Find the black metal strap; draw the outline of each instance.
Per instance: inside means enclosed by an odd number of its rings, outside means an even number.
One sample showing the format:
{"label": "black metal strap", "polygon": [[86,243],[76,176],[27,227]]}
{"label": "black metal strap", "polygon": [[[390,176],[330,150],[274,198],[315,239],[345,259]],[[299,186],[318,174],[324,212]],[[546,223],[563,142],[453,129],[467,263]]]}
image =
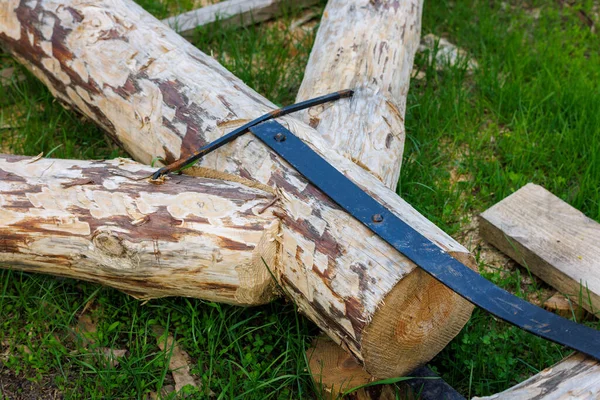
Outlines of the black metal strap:
{"label": "black metal strap", "polygon": [[170,173],[178,171],[194,163],[207,154],[219,148],[240,136],[248,132],[249,128],[266,121],[321,104],[353,96],[354,91],[350,89],[346,89],[332,93],[276,109],[253,120],[199,149],[192,155],[186,158],[178,160],[171,164],[161,168],[150,177],[155,180]]}
{"label": "black metal strap", "polygon": [[251,132],[290,164],[308,180],[328,196],[343,209],[436,279],[472,303],[484,309],[498,317],[524,330],[579,351],[600,360],[600,332],[555,315],[519,298],[496,286],[452,257],[422,235],[361,189],[282,125],[273,120],[250,128]]}

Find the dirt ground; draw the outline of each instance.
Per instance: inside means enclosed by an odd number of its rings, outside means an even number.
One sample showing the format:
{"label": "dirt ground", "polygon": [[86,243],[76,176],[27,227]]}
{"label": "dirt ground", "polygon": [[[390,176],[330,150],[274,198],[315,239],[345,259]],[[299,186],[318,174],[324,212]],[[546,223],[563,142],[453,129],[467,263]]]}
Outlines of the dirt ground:
{"label": "dirt ground", "polygon": [[47,376],[41,383],[34,383],[22,377],[15,376],[12,371],[5,369],[0,369],[0,399],[5,400],[36,400],[41,399],[45,400],[50,399],[63,399],[64,397],[60,391],[50,383],[53,380]]}

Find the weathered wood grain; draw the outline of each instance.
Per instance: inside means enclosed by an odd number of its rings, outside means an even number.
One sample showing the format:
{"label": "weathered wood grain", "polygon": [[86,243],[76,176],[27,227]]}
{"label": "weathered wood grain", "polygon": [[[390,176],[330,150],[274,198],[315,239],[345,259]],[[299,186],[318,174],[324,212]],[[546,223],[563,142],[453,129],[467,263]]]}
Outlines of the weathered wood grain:
{"label": "weathered wood grain", "polygon": [[210,5],[168,18],[162,21],[183,36],[186,37],[192,36],[197,27],[207,25],[219,21],[225,25],[245,26],[266,21],[280,14],[285,7],[306,7],[317,3],[319,0],[295,0],[292,2],[285,0],[229,0]]}
{"label": "weathered wood grain", "polygon": [[[339,102],[327,104],[304,111],[301,115],[302,119],[317,129],[331,149],[344,156],[382,181],[388,187],[395,191],[402,160],[404,141],[404,113],[414,55],[419,44],[422,4],[420,0],[409,1],[398,4],[383,2],[371,7],[363,0],[351,0],[345,1],[331,0],[328,4],[321,22],[297,100],[300,101],[347,87],[358,88],[352,102]],[[364,378],[364,373],[352,368],[347,369],[325,368],[313,377],[316,383],[323,379],[325,391],[334,396],[351,381]],[[421,282],[425,287],[436,286],[439,296],[445,296],[449,309],[470,311],[461,314],[466,324],[472,305],[446,288],[437,284],[430,276],[424,275]],[[345,360],[352,358],[341,348],[328,346],[324,357],[330,360],[334,359]],[[448,318],[447,315],[423,315],[422,310],[414,310],[414,322]],[[378,332],[372,330],[370,337],[373,342],[389,340],[378,336]],[[414,354],[421,356],[429,352],[416,344]],[[436,335],[435,331],[445,329],[439,325],[432,325],[430,335]],[[320,354],[323,349],[317,349],[315,354]]]}
{"label": "weathered wood grain", "polygon": [[352,102],[341,102],[317,106],[302,112],[301,118],[321,133],[326,141],[356,164],[369,171],[394,191],[398,182],[405,139],[404,120],[406,101],[415,52],[419,45],[423,0],[395,1],[359,1],[331,0],[326,7],[297,98],[298,101],[346,88],[355,88],[355,94]]}
{"label": "weathered wood grain", "polygon": [[[138,160],[147,164],[158,155],[171,162],[225,133],[235,125],[264,113],[275,106],[130,0],[102,0],[91,3],[46,0],[34,3],[10,0],[0,4],[0,42],[49,87],[56,97],[93,119],[118,143]],[[278,194],[280,230],[276,236],[277,252],[272,268],[279,282],[302,312],[314,321],[338,343],[344,343],[372,374],[379,377],[397,376],[430,359],[452,339],[465,323],[471,309],[456,309],[441,285],[355,220],[343,212],[288,165],[252,136],[246,135],[202,160],[203,173],[226,181],[233,175],[272,187]],[[366,171],[331,149],[315,130],[293,118],[287,117],[280,120],[332,164],[441,248],[466,263],[470,262],[468,251],[443,232]],[[364,7],[379,7],[381,2],[366,2]],[[395,7],[386,7],[391,19],[395,17]],[[173,178],[166,185],[176,184]]]}
{"label": "weathered wood grain", "polygon": [[557,364],[544,370],[525,381],[503,392],[487,397],[475,397],[474,400],[528,400],[532,399],[541,400],[595,400],[600,398],[600,364],[596,361],[578,353],[569,357]]}
{"label": "weathered wood grain", "polygon": [[265,260],[273,264],[276,251],[275,236],[278,232],[278,222],[270,212],[258,213],[274,197],[273,193],[233,182],[186,176],[174,177],[172,184],[154,185],[139,179],[148,176],[154,169],[126,159],[103,161],[75,161],[0,155],[0,265],[21,270],[71,277],[109,285],[142,299],[179,295],[196,297],[233,304],[254,305],[267,302],[276,296],[272,278],[258,254],[271,256]]}
{"label": "weathered wood grain", "polygon": [[596,313],[600,308],[600,225],[540,186],[529,183],[480,215],[480,229],[482,237],[549,284],[592,313]]}

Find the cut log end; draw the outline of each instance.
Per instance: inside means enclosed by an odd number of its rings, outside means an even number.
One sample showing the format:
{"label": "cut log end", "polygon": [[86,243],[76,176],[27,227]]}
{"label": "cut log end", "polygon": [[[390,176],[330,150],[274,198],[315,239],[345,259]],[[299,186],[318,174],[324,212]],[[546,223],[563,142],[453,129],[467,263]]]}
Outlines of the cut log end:
{"label": "cut log end", "polygon": [[[379,378],[386,378],[405,375],[412,370],[430,360],[444,348],[460,331],[470,317],[474,306],[420,269],[416,268],[406,277],[387,295],[364,333],[362,344],[365,368],[370,374]],[[468,253],[455,253],[451,255],[471,268],[475,270],[475,262]]]}
{"label": "cut log end", "polygon": [[314,381],[320,388],[325,398],[337,398],[339,394],[343,393],[350,389],[370,382],[373,378],[351,354],[343,350],[340,346],[325,335],[321,335],[314,342],[312,347],[307,350],[307,356],[309,363],[309,367]]}

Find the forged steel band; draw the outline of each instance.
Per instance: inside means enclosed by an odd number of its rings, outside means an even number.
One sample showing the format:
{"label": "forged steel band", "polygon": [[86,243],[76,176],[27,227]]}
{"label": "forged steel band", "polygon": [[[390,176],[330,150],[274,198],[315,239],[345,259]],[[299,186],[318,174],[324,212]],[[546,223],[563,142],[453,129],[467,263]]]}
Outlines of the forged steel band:
{"label": "forged steel band", "polygon": [[350,214],[436,279],[472,303],[500,318],[520,328],[544,338],[569,347],[600,360],[600,332],[581,324],[576,323],[553,314],[517,297],[498,287],[452,257],[407,224],[357,186],[287,129],[275,121],[270,121],[250,128],[250,131],[297,170],[309,181]]}
{"label": "forged steel band", "polygon": [[203,147],[198,150],[191,156],[184,159],[178,160],[171,164],[161,168],[154,173],[151,178],[156,180],[162,176],[182,169],[192,164],[207,154],[219,148],[247,132],[251,127],[266,121],[321,104],[352,96],[354,91],[350,89],[347,89],[332,93],[287,106],[274,110],[251,121]]}

